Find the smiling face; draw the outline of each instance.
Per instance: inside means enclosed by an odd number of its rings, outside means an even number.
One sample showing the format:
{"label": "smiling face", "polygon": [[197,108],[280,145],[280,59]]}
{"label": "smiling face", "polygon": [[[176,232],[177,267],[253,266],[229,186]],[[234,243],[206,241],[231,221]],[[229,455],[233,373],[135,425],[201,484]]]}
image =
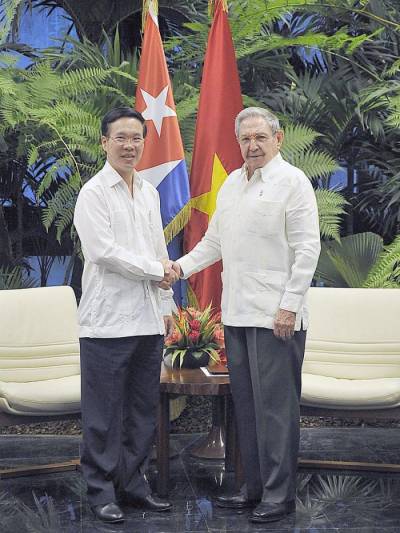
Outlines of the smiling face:
{"label": "smiling face", "polygon": [[275,157],[278,153],[283,140],[283,132],[280,130],[273,134],[270,126],[267,121],[260,116],[252,116],[243,120],[240,125],[238,135],[238,139],[242,156],[246,164],[248,172],[248,177],[251,177],[256,169],[264,166]]}
{"label": "smiling face", "polygon": [[107,155],[107,160],[114,169],[127,181],[131,180],[134,169],[139,162],[142,156],[144,148],[143,125],[138,119],[129,117],[123,117],[109,124],[108,129],[107,136],[102,136],[101,140],[102,146]]}

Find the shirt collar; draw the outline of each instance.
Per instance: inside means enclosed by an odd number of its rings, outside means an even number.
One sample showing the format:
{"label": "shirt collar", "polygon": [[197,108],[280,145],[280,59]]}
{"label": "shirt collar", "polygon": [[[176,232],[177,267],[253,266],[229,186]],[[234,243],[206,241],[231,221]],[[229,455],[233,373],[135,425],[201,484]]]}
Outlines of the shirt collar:
{"label": "shirt collar", "polygon": [[[280,153],[279,153],[263,167],[255,170],[255,174],[258,178],[259,175],[265,183],[272,175],[276,169],[283,161],[283,159]],[[242,173],[247,180],[247,171],[245,163],[242,168]]]}
{"label": "shirt collar", "polygon": [[[122,177],[112,166],[107,160],[103,168],[103,175],[109,187],[113,187],[118,183],[123,181]],[[134,171],[134,182],[137,187],[141,190],[143,183],[143,179],[139,175],[135,169]]]}

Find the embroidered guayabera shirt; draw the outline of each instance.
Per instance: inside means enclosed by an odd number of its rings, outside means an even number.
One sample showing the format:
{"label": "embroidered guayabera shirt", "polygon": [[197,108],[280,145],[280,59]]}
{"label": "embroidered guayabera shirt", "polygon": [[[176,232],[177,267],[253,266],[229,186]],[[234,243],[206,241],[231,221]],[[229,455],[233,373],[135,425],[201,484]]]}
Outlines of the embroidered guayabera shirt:
{"label": "embroidered guayabera shirt", "polygon": [[164,334],[163,315],[169,315],[173,306],[172,291],[164,291],[157,286],[157,282],[163,279],[164,270],[160,260],[168,257],[161,221],[158,191],[148,182],[143,180],[135,172],[133,198],[123,178],[107,162],[101,171],[84,185],[79,194],[75,210],[74,223],[81,241],[85,261],[82,282],[82,296],[79,307],[80,337],[119,337],[156,334]]}
{"label": "embroidered guayabera shirt", "polygon": [[306,294],[311,283],[320,252],[320,242],[318,216],[315,194],[309,180],[301,170],[288,163],[279,154],[261,169],[257,169],[249,181],[244,167],[234,171],[227,177],[218,194],[216,210],[204,237],[191,252],[179,260],[185,278],[222,258],[223,266],[222,321],[231,326],[273,328],[275,316],[279,308],[296,312],[295,330],[299,330],[302,322],[305,329],[308,324]]}

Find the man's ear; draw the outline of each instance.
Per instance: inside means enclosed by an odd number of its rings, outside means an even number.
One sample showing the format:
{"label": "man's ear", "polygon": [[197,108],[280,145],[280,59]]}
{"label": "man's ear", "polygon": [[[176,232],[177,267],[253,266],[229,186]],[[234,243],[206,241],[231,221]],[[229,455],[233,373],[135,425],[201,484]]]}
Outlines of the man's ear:
{"label": "man's ear", "polygon": [[104,151],[106,151],[106,147],[108,138],[105,136],[101,136],[101,144]]}
{"label": "man's ear", "polygon": [[276,136],[278,148],[280,148],[282,146],[284,139],[284,134],[283,130],[279,130],[276,132]]}

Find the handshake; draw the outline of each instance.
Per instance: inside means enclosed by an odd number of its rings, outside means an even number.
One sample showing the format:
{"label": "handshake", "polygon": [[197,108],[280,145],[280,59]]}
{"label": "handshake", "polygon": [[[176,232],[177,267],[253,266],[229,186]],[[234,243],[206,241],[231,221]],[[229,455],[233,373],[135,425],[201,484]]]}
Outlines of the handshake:
{"label": "handshake", "polygon": [[158,284],[159,288],[166,290],[170,289],[173,284],[182,276],[182,271],[180,266],[177,262],[167,259],[161,260],[164,270],[164,277]]}

